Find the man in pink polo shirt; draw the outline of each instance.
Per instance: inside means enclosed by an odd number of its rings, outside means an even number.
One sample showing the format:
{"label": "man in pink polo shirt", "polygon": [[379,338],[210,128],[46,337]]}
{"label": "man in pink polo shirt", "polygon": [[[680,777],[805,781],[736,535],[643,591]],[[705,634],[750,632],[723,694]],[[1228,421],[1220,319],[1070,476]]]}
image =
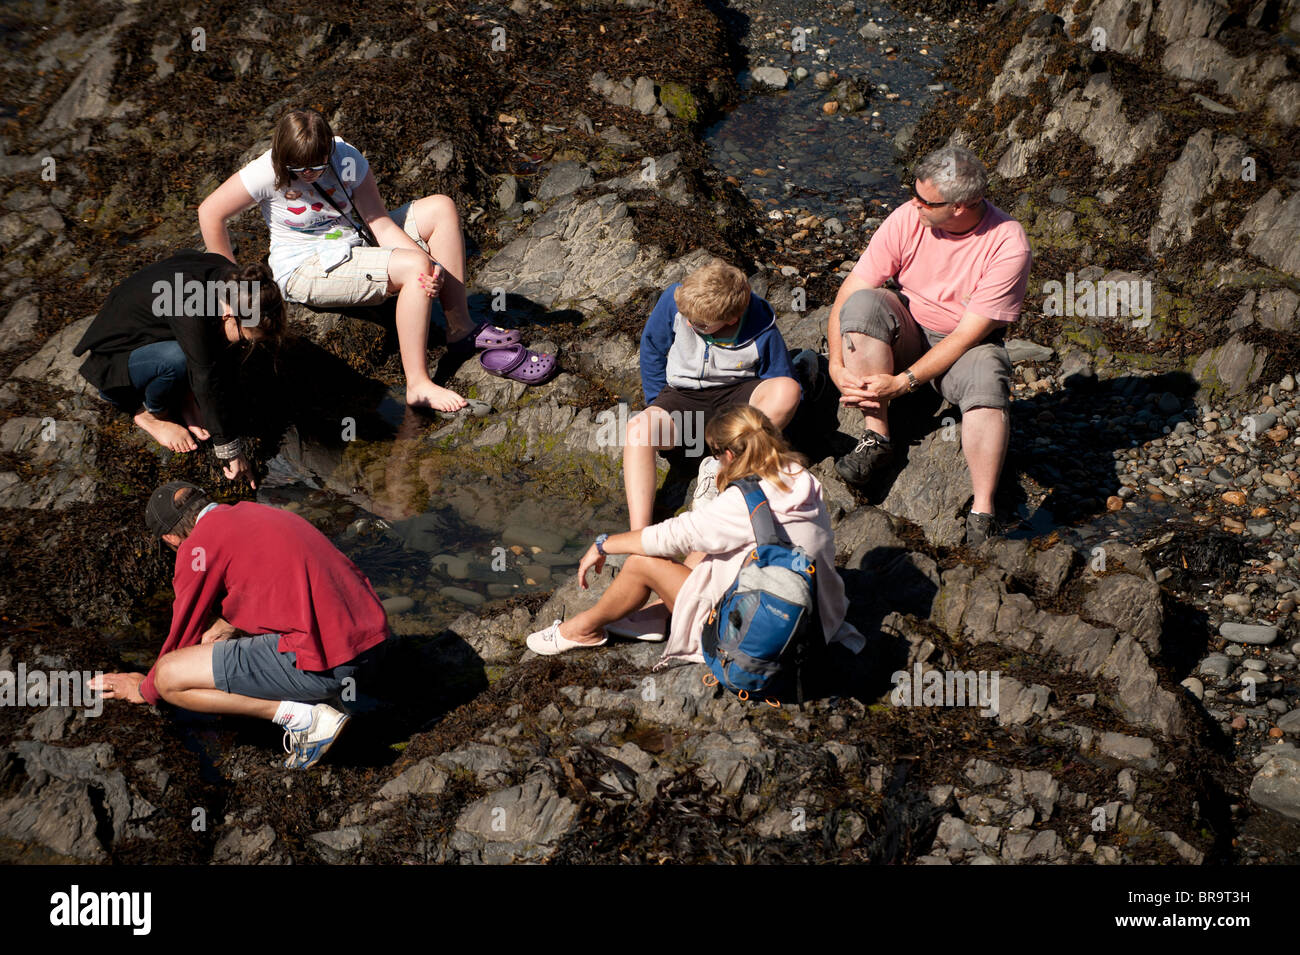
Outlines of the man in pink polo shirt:
{"label": "man in pink polo shirt", "polygon": [[[914,170],[913,200],[895,210],[874,233],[865,252],[839,290],[830,315],[828,335],[830,375],[842,394],[841,403],[862,409],[865,433],[855,450],[836,461],[836,470],[846,482],[861,489],[887,469],[893,456],[888,417],[889,400],[929,382],[962,413],[962,447],[971,474],[973,501],[967,520],[967,544],[975,545],[996,534],[994,495],[1008,445],[1011,365],[1003,342],[1006,327],[1017,318],[1025,296],[1031,262],[1029,243],[1021,225],[984,198],[988,178],[980,160],[969,149],[948,145],[925,156]],[[901,295],[880,287],[891,277],[901,286]]]}

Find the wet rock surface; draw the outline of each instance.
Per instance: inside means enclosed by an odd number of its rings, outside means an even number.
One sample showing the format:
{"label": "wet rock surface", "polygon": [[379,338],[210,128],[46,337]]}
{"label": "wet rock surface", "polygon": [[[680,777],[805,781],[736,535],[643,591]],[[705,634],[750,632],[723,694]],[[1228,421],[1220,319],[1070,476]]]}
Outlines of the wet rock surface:
{"label": "wet rock surface", "polygon": [[[0,706],[0,860],[279,863],[793,861],[996,864],[1295,861],[1300,578],[1294,277],[1295,79],[1284,56],[1239,48],[1250,31],[1196,5],[1138,9],[1105,2],[1058,10],[928,3],[919,11],[834,7],[740,10],[749,22],[726,24],[702,4],[648,5],[634,18],[616,3],[521,13],[484,6],[432,14],[413,38],[407,9],[382,4],[343,37],[316,8],[292,12],[302,47],[271,41],[269,14],[254,7],[227,18],[202,60],[156,29],[174,4],[127,16],[109,8],[43,27],[16,14],[25,112],[6,151],[0,419],[0,569],[12,583],[0,596],[0,667],[147,668],[167,629],[169,561],[142,542],[140,501],[161,480],[187,477],[237,499],[204,452],[172,456],[149,446],[84,387],[69,351],[114,281],[172,248],[197,244],[193,205],[263,145],[271,118],[292,101],[339,101],[330,70],[345,62],[353,82],[386,84],[404,115],[340,105],[330,119],[368,153],[389,204],[437,191],[456,198],[472,242],[471,310],[561,354],[562,375],[539,389],[494,379],[473,363],[439,370],[485,411],[425,420],[392,401],[401,368],[384,331],[354,317],[291,310],[301,339],[281,361],[254,438],[265,500],[295,509],[322,528],[376,583],[398,638],[381,683],[361,688],[352,727],[320,768],[288,773],[268,724],[107,704],[103,719],[66,707]],[[700,137],[740,95],[737,73],[782,72],[784,92],[745,93],[767,110],[806,96],[827,129],[894,133],[883,153],[912,157],[955,136],[996,168],[991,197],[1029,229],[1036,262],[1016,339],[1012,446],[999,498],[1011,535],[971,551],[961,544],[970,492],[955,408],[915,402],[893,484],[863,499],[838,481],[830,462],[858,437],[852,417],[829,414],[805,449],[825,487],[853,621],[869,639],[862,655],[832,657],[810,702],[773,709],[704,686],[697,665],[652,671],[660,646],[622,642],[584,656],[534,658],[523,636],[596,600],[571,579],[585,541],[623,521],[619,448],[604,437],[621,400],[640,408],[635,344],[658,291],[714,252],[734,259],[773,305],[791,346],[818,348],[837,283],[900,194],[891,155],[878,158],[835,216],[787,196],[782,180],[738,141],[711,158]],[[1154,321],[1049,312],[1046,281],[1152,281]],[[503,63],[438,40],[501,21],[512,38]],[[906,107],[873,67],[943,87]],[[252,215],[231,228],[242,255],[265,252],[265,231]],[[411,57],[429,53],[429,84],[458,92],[431,98],[412,78]],[[661,514],[679,504],[693,475],[666,474]],[[783,46],[814,14],[827,24],[802,53]],[[221,138],[200,136],[201,106],[219,97]],[[740,35],[767,41],[746,64],[731,45]],[[1108,51],[1080,43],[1094,24],[1108,30]],[[285,100],[285,74],[318,61]],[[469,92],[454,79],[466,69],[485,81]],[[1242,180],[1244,155],[1270,174]],[[346,416],[360,437],[338,440]],[[141,143],[159,160],[140,169]]]}

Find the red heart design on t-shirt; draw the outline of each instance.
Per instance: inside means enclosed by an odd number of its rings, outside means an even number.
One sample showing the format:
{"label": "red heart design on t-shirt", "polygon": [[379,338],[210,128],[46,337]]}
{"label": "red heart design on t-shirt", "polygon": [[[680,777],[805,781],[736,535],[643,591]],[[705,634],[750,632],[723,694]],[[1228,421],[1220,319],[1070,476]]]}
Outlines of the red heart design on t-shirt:
{"label": "red heart design on t-shirt", "polygon": [[305,206],[295,207],[287,207],[288,211],[294,214],[300,214],[306,211],[307,207]]}
{"label": "red heart design on t-shirt", "polygon": [[327,187],[324,191],[329,195],[333,195],[336,189],[332,187]]}
{"label": "red heart design on t-shirt", "polygon": [[315,211],[320,211],[323,207],[323,203],[312,203],[311,208]]}

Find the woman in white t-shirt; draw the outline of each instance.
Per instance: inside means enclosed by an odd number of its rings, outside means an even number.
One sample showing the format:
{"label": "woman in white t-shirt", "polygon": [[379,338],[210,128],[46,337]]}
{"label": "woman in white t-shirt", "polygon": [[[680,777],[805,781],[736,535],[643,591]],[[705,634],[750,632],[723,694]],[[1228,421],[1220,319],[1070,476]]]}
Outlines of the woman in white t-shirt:
{"label": "woman in white t-shirt", "polygon": [[233,175],[199,205],[200,228],[208,250],[234,260],[226,221],[257,203],[272,235],[268,264],[286,300],[325,308],[375,304],[397,293],[396,322],[408,404],[452,412],[467,405],[461,396],[434,383],[429,375],[426,350],[429,320],[428,298],[438,295],[445,311],[451,348],[465,352],[518,341],[518,332],[472,323],[466,303],[464,243],[455,202],[445,195],[431,195],[387,212],[366,158],[352,146],[334,135],[324,117],[314,110],[296,110],[284,115],[275,128],[270,149]]}

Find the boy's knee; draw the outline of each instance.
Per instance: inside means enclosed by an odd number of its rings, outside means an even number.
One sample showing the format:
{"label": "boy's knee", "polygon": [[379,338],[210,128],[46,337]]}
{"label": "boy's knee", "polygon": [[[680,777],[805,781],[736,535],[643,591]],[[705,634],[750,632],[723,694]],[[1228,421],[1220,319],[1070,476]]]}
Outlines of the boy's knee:
{"label": "boy's knee", "polygon": [[636,415],[628,422],[625,444],[625,449],[632,447],[656,447],[673,443],[673,425],[671,417],[663,409],[652,405]]}

